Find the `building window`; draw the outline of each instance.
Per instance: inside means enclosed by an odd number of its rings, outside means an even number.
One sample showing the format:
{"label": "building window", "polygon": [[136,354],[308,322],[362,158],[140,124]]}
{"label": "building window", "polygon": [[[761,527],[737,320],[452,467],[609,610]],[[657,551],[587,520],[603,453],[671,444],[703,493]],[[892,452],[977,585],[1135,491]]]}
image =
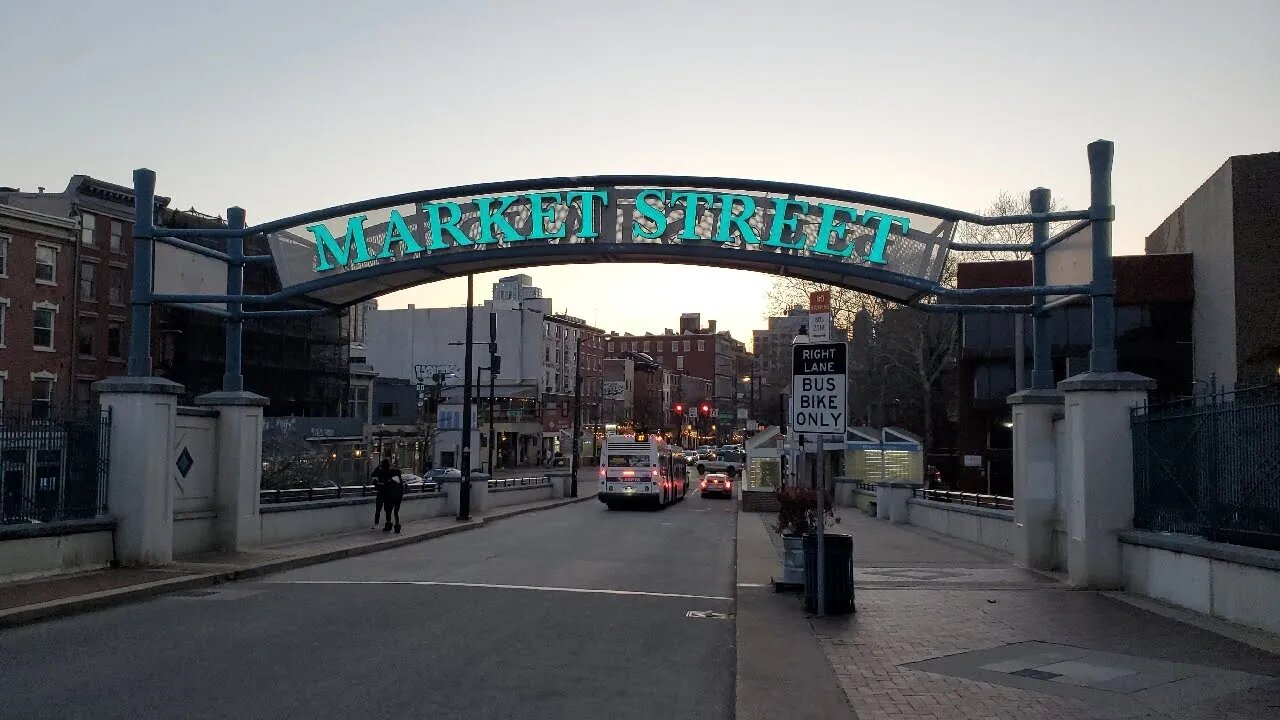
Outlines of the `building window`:
{"label": "building window", "polygon": [[97,265],[93,263],[81,263],[80,290],[80,300],[92,302],[96,300],[96,277]]}
{"label": "building window", "polygon": [[37,244],[35,253],[36,273],[36,282],[44,284],[56,284],[57,247]]}
{"label": "building window", "polygon": [[54,322],[56,310],[46,307],[35,307],[33,314],[33,344],[36,348],[52,350],[54,342]]}
{"label": "building window", "polygon": [[3,404],[5,397],[5,382],[7,379],[7,371],[0,371],[0,404]]}
{"label": "building window", "polygon": [[699,339],[697,342],[697,352],[705,352],[705,340]]}
{"label": "building window", "polygon": [[684,355],[678,355],[676,361],[676,370],[684,370]]}
{"label": "building window", "polygon": [[31,387],[31,417],[38,419],[48,419],[50,412],[54,388],[54,380],[46,377],[33,377]]}
{"label": "building window", "polygon": [[630,343],[630,348],[632,352],[637,352],[638,350],[638,344],[635,340]]}
{"label": "building window", "polygon": [[679,352],[679,341],[674,341],[674,339],[671,343],[671,352]]}
{"label": "building window", "polygon": [[608,342],[607,345],[607,352],[612,353],[616,352],[615,351],[615,346],[613,342]]}
{"label": "building window", "polygon": [[550,363],[550,347],[544,348],[544,362]]}
{"label": "building window", "polygon": [[81,321],[77,329],[77,350],[80,356],[92,357],[94,353],[94,334],[93,319],[87,319]]}
{"label": "building window", "polygon": [[123,288],[124,282],[124,269],[113,267],[109,271],[110,278],[109,293],[109,302],[114,305],[124,305],[124,292]]}
{"label": "building window", "polygon": [[122,242],[123,228],[123,222],[116,220],[112,220],[110,224],[110,242],[109,247],[111,252],[118,253],[123,252]]}
{"label": "building window", "polygon": [[683,340],[683,352],[691,352],[691,342],[688,340]]}
{"label": "building window", "polygon": [[644,341],[642,347],[643,352],[647,353],[651,352],[651,343],[648,341]]}
{"label": "building window", "polygon": [[0,277],[7,277],[7,271],[8,249],[10,238],[10,236],[0,235]]}
{"label": "building window", "polygon": [[117,323],[112,323],[108,325],[107,336],[107,354],[110,359],[123,359],[123,329],[121,324]]}
{"label": "building window", "polygon": [[0,298],[0,348],[4,348],[5,346],[7,312],[9,301],[7,298]]}
{"label": "building window", "polygon": [[1014,369],[1009,363],[993,363],[976,366],[974,374],[974,399],[983,400],[1003,400],[1015,392],[1015,374]]}
{"label": "building window", "polygon": [[81,217],[82,226],[81,227],[81,240],[83,245],[87,247],[94,247],[95,243],[96,220],[95,216],[84,212]]}

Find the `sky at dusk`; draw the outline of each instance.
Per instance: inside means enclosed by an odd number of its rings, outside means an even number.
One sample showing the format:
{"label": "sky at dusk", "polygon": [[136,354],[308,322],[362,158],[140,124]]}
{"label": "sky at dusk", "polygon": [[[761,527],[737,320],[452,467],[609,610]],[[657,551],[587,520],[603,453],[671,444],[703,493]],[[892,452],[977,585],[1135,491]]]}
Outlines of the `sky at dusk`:
{"label": "sky at dusk", "polygon": [[[213,215],[240,204],[252,223],[370,197],[473,182],[578,174],[649,173],[747,177],[854,189],[977,211],[999,194],[1046,186],[1070,208],[1087,206],[1086,144],[1101,137],[1115,142],[1116,252],[1141,253],[1143,239],[1229,156],[1280,150],[1280,3],[1271,1],[1031,2],[427,2],[0,2],[0,185],[61,190],[76,172],[128,186],[137,166],[157,171],[159,194]],[[556,306],[609,330],[643,332],[675,327],[680,312],[698,312],[744,339],[763,322],[770,276],[688,266],[597,265],[527,269]],[[451,279],[382,297],[381,307],[454,305],[463,302],[464,281]],[[485,299],[494,276],[477,276],[477,296]]]}

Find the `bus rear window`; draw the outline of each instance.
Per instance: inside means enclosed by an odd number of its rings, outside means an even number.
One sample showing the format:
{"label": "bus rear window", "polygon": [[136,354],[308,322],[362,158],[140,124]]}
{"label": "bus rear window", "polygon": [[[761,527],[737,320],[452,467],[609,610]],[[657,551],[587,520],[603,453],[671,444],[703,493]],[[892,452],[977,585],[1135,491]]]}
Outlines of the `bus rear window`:
{"label": "bus rear window", "polygon": [[648,455],[610,455],[606,458],[608,467],[649,467],[650,463],[650,459]]}

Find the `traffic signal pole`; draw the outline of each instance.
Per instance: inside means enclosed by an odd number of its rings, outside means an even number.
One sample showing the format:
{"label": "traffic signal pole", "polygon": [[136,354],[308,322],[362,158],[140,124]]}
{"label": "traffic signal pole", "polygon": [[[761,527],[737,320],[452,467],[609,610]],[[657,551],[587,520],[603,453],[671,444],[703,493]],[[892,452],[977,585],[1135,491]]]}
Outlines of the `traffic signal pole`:
{"label": "traffic signal pole", "polygon": [[460,499],[457,517],[458,522],[470,520],[471,431],[473,390],[472,385],[473,376],[474,300],[473,274],[467,274],[467,301],[464,361],[464,382],[461,451],[461,476]]}

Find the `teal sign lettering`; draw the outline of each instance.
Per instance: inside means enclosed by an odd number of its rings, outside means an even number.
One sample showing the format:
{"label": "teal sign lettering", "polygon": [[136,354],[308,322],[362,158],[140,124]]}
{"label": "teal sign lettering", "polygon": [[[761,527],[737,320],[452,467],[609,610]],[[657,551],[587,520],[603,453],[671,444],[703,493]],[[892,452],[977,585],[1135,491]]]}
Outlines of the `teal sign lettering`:
{"label": "teal sign lettering", "polygon": [[[899,238],[911,237],[911,219],[884,211],[816,201],[694,189],[648,188],[622,191],[610,189],[547,191],[429,203],[391,210],[386,221],[370,224],[367,215],[355,215],[341,220],[341,240],[325,222],[304,227],[314,240],[314,272],[320,273],[444,252],[478,252],[488,247],[547,242],[688,243],[769,252],[797,252],[838,262],[852,262],[874,266],[889,266],[888,248]],[[915,273],[914,267],[900,272]]]}

